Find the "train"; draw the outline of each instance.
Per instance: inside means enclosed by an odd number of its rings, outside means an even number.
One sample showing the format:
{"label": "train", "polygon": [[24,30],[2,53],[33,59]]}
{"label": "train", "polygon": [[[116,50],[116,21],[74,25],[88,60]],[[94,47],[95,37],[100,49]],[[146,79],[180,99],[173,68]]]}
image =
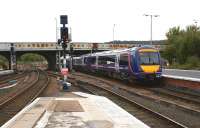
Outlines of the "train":
{"label": "train", "polygon": [[160,80],[162,76],[162,74],[161,57],[159,51],[155,48],[148,46],[143,46],[139,47],[136,47],[124,49],[120,49],[100,52],[88,54],[77,57],[73,57],[73,67],[75,70],[94,73],[98,74],[98,73],[107,75],[107,76],[123,80],[129,80],[127,81],[138,80]]}

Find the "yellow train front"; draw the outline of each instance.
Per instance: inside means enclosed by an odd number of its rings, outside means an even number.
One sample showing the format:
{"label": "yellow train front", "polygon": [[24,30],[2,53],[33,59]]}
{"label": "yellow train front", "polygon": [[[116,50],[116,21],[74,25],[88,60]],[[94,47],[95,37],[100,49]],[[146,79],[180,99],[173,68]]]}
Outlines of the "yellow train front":
{"label": "yellow train front", "polygon": [[160,79],[162,74],[161,59],[159,52],[157,49],[150,47],[139,47],[135,48],[132,48],[130,51],[131,55],[130,56],[130,67],[132,74],[133,77],[139,80],[155,80]]}

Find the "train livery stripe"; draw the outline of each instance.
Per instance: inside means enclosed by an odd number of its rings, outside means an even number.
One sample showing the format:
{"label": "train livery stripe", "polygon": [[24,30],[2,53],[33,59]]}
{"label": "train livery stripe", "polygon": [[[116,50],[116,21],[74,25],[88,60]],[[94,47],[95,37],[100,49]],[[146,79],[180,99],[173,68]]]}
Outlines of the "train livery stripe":
{"label": "train livery stripe", "polygon": [[160,67],[159,65],[140,65],[142,69],[145,73],[154,73],[158,71]]}
{"label": "train livery stripe", "polygon": [[139,52],[159,52],[157,50],[153,49],[140,49]]}
{"label": "train livery stripe", "polygon": [[129,51],[128,54],[128,64],[129,72],[130,70],[133,74],[134,73],[131,66],[131,55]]}

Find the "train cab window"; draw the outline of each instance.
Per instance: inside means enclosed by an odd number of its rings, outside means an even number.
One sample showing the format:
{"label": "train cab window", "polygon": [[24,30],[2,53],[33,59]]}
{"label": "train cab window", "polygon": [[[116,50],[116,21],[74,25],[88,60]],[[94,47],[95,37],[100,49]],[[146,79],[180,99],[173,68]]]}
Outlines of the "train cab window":
{"label": "train cab window", "polygon": [[120,57],[119,66],[124,66],[122,67],[127,66],[128,66],[128,54],[121,54]]}
{"label": "train cab window", "polygon": [[155,65],[159,64],[159,54],[156,52],[140,52],[139,55],[140,59],[139,57],[140,61],[140,64],[145,65]]}

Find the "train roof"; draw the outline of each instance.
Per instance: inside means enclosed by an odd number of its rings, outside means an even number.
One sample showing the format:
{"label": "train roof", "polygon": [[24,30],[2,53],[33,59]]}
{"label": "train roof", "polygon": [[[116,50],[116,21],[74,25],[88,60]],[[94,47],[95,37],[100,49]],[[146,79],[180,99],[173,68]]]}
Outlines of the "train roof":
{"label": "train roof", "polygon": [[151,48],[156,49],[154,47],[148,46],[143,46],[139,47],[135,47],[123,49],[119,49],[107,51],[92,53],[91,55],[91,53],[80,56],[81,57],[94,56],[109,55],[114,55],[118,53],[123,53],[131,51],[133,51],[143,48]]}

